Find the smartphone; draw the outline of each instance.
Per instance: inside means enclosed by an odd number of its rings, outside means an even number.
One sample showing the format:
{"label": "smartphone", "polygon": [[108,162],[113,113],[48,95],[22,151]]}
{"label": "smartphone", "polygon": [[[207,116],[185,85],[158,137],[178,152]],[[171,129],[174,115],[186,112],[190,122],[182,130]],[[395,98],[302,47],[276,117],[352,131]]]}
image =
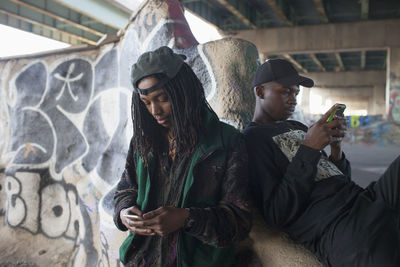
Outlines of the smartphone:
{"label": "smartphone", "polygon": [[124,214],[123,216],[130,219],[138,220],[142,220],[143,218],[140,216],[132,214]]}
{"label": "smartphone", "polygon": [[346,105],[344,104],[339,104],[337,108],[331,113],[327,120],[327,122],[328,122],[332,121],[335,115],[342,116],[344,112],[345,108],[346,110]]}

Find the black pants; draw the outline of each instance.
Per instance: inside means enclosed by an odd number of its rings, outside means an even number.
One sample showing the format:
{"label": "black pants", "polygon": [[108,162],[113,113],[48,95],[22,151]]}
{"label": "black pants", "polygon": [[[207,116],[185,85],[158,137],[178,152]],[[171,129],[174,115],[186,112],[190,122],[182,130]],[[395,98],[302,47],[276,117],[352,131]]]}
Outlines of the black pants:
{"label": "black pants", "polygon": [[400,156],[395,160],[394,160],[385,172],[380,178],[377,182],[371,184],[369,187],[376,195],[376,198],[380,199],[386,203],[390,207],[394,209],[395,211],[400,212]]}
{"label": "black pants", "polygon": [[332,253],[329,260],[329,264],[335,267],[347,266],[352,267],[400,267],[400,155],[388,168],[378,181],[371,183],[364,192],[359,195],[352,208],[336,226],[335,236],[332,241]]}

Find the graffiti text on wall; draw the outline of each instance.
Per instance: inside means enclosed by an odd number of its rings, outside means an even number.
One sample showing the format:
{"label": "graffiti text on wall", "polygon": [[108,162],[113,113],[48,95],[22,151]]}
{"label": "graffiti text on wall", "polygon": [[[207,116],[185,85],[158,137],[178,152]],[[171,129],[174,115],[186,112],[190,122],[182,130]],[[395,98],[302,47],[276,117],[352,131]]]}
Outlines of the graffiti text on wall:
{"label": "graffiti text on wall", "polygon": [[347,128],[355,128],[368,126],[372,124],[383,120],[382,115],[368,115],[366,116],[345,116],[345,118],[347,122]]}

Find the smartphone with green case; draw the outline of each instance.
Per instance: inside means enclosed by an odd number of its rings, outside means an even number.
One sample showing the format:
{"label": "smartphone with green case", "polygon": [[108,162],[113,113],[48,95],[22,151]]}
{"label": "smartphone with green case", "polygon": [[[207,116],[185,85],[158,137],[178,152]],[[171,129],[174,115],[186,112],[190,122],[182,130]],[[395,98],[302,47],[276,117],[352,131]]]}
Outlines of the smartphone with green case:
{"label": "smartphone with green case", "polygon": [[339,104],[337,108],[331,113],[327,120],[327,122],[328,122],[332,121],[335,115],[342,116],[344,112],[345,108],[346,110],[346,105],[344,104]]}

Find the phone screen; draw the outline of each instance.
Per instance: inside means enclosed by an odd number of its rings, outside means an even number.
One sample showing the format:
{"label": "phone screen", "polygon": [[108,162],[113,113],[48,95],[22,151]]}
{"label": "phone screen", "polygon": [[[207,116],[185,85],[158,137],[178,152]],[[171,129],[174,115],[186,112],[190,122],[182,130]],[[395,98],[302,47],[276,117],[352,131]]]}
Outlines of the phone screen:
{"label": "phone screen", "polygon": [[335,115],[339,115],[339,116],[343,115],[345,108],[346,110],[346,105],[342,104],[339,104],[339,105],[330,115],[327,120],[327,122],[328,122],[332,121]]}

